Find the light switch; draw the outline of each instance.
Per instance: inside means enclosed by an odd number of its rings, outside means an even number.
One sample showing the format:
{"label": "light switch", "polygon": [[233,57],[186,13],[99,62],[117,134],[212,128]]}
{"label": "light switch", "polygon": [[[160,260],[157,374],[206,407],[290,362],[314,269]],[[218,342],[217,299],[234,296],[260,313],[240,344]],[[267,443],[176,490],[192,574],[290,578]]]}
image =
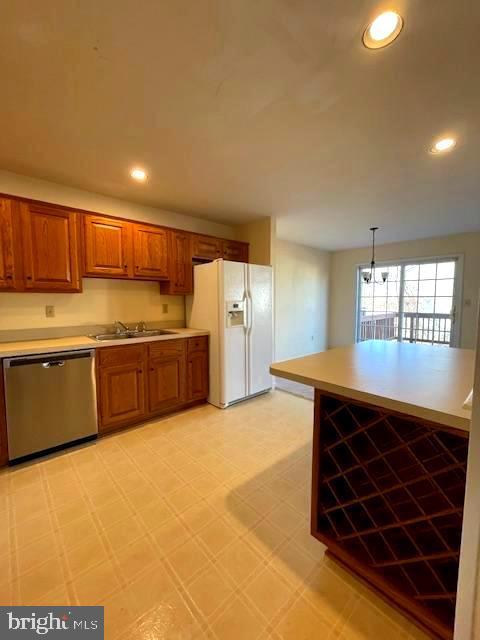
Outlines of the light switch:
{"label": "light switch", "polygon": [[168,303],[163,303],[162,306],[162,314],[164,314],[168,313]]}
{"label": "light switch", "polygon": [[45,308],[45,315],[47,318],[51,318],[55,317],[55,307],[52,305],[46,305]]}

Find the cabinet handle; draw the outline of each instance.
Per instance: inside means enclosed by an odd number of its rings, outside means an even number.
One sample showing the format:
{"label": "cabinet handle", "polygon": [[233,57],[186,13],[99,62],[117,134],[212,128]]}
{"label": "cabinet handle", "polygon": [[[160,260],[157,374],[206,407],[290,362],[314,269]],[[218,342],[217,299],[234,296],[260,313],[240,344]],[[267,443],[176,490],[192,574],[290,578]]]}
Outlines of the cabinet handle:
{"label": "cabinet handle", "polygon": [[32,276],[27,276],[26,279],[28,280],[32,280]]}
{"label": "cabinet handle", "polygon": [[128,266],[127,264],[124,264],[124,268],[125,270],[129,267]]}
{"label": "cabinet handle", "polygon": [[140,369],[139,368],[138,373],[143,373],[143,371],[144,370]]}
{"label": "cabinet handle", "polygon": [[13,278],[12,274],[7,274],[6,277],[6,279],[13,279]]}
{"label": "cabinet handle", "polygon": [[150,371],[153,372],[154,370],[153,366],[152,368],[151,366]]}

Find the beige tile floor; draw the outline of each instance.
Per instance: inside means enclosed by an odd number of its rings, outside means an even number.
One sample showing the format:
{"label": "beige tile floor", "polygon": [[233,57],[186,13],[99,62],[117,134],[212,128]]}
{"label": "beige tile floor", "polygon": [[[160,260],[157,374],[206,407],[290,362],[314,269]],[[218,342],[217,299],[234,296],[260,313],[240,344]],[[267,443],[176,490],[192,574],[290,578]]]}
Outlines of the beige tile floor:
{"label": "beige tile floor", "polygon": [[324,547],[309,535],[309,492],[313,406],[310,401],[278,391],[221,412],[208,405],[102,439],[97,443],[0,474],[0,604],[104,604],[107,639],[174,639],[203,638],[259,640],[269,638],[290,640],[384,638],[391,640],[426,637],[412,625],[324,556]]}

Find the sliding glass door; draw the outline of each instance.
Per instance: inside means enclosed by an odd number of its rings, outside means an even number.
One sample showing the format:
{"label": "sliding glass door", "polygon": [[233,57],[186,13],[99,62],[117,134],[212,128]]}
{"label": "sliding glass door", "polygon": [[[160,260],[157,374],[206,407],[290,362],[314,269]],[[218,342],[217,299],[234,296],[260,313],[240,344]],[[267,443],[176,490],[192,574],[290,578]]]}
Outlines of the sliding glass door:
{"label": "sliding glass door", "polygon": [[[410,261],[396,264],[383,264],[376,267],[369,283],[365,283],[362,276],[363,270],[369,270],[368,266],[358,267],[357,341],[373,339],[405,341],[450,346],[457,346],[458,336],[456,319],[459,269],[457,257],[448,259]],[[387,280],[383,283],[382,272],[388,272]]]}

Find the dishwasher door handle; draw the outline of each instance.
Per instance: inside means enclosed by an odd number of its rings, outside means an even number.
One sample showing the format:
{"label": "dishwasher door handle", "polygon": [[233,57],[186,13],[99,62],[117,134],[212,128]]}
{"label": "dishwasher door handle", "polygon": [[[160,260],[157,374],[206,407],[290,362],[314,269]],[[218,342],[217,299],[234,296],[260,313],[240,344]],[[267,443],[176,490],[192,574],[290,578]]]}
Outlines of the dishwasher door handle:
{"label": "dishwasher door handle", "polygon": [[65,366],[65,362],[64,360],[62,361],[51,361],[43,362],[42,365],[43,368],[62,367]]}

